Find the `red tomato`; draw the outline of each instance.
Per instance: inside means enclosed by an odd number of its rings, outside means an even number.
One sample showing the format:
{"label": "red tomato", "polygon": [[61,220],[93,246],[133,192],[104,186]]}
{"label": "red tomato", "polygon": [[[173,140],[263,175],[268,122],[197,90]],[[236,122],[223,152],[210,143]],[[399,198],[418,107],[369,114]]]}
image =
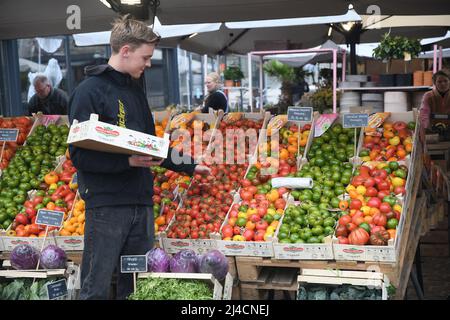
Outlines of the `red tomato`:
{"label": "red tomato", "polygon": [[346,226],[347,226],[347,224],[351,222],[352,218],[350,215],[344,215],[339,218],[339,225]]}
{"label": "red tomato", "polygon": [[379,207],[380,211],[383,213],[387,213],[392,211],[392,209],[389,203],[383,202],[382,202]]}
{"label": "red tomato", "polygon": [[379,208],[381,204],[382,203],[380,199],[376,197],[372,197],[372,199],[371,197],[367,203],[368,206],[371,207],[375,208]]}
{"label": "red tomato", "polygon": [[354,209],[359,210],[362,206],[362,202],[360,200],[356,199],[352,199],[350,203],[350,209]]}
{"label": "red tomato", "polygon": [[339,242],[339,244],[349,244],[349,241],[347,237],[343,236],[339,236],[338,238]]}
{"label": "red tomato", "polygon": [[244,237],[246,241],[252,241],[255,235],[255,232],[252,230],[245,230],[243,234],[243,238]]}

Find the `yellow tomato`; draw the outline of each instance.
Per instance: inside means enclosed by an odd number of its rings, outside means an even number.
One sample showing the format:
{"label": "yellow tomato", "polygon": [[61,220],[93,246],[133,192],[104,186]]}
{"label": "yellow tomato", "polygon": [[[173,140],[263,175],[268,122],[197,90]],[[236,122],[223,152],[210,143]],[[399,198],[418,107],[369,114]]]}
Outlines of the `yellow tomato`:
{"label": "yellow tomato", "polygon": [[356,188],[356,192],[361,195],[365,195],[366,191],[366,188],[363,186],[361,185]]}
{"label": "yellow tomato", "polygon": [[368,206],[362,206],[360,210],[361,211],[364,213],[364,216],[370,215],[371,208]]}
{"label": "yellow tomato", "polygon": [[392,185],[395,187],[400,187],[405,185],[405,180],[401,178],[397,177],[394,177],[392,180]]}
{"label": "yellow tomato", "polygon": [[245,241],[245,238],[241,235],[237,235],[233,236],[233,241]]}

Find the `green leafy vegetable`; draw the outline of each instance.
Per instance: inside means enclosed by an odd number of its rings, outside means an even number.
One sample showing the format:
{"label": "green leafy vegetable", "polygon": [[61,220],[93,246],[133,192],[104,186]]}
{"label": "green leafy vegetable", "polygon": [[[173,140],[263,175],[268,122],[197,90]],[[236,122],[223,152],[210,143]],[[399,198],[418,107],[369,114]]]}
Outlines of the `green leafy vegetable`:
{"label": "green leafy vegetable", "polygon": [[213,295],[211,288],[204,281],[198,280],[172,279],[154,278],[148,278],[144,279],[138,279],[136,291],[127,298],[130,300],[211,300]]}

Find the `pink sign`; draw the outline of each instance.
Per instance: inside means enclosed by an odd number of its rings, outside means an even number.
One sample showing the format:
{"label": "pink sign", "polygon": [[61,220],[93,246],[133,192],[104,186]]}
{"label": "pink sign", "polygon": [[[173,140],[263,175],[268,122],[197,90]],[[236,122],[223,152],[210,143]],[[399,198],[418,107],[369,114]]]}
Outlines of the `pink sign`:
{"label": "pink sign", "polygon": [[314,137],[320,137],[323,133],[327,131],[328,129],[334,122],[338,117],[338,114],[333,113],[335,114],[323,114],[316,120],[315,125],[314,133]]}

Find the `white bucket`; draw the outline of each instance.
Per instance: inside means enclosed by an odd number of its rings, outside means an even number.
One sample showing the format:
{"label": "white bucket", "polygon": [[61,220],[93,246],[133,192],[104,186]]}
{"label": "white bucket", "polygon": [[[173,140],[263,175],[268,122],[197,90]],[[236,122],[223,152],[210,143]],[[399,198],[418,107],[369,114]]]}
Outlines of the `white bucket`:
{"label": "white bucket", "polygon": [[357,92],[343,92],[340,99],[340,104],[341,108],[344,107],[351,107],[360,106],[361,104],[361,94]]}
{"label": "white bucket", "polygon": [[404,112],[408,111],[408,96],[406,92],[392,91],[394,92],[385,92],[384,95],[384,111],[389,112]]}
{"label": "white bucket", "polygon": [[346,77],[346,81],[353,82],[367,82],[368,80],[368,76],[366,75],[347,75]]}
{"label": "white bucket", "polygon": [[377,83],[375,82],[363,82],[362,85],[364,87],[377,87]]}
{"label": "white bucket", "polygon": [[339,88],[357,88],[361,87],[361,83],[360,82],[356,82],[344,81],[345,82],[340,82],[339,84]]}

